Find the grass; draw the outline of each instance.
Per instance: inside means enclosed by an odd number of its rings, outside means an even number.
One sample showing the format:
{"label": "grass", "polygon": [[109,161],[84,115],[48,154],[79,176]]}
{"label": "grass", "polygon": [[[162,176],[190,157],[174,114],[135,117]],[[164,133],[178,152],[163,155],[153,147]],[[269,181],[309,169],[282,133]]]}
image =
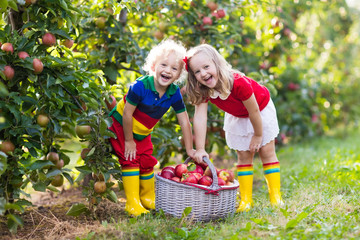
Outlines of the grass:
{"label": "grass", "polygon": [[287,146],[278,151],[278,157],[281,163],[281,176],[283,197],[287,204],[282,208],[272,208],[269,203],[267,190],[260,162],[256,160],[255,164],[253,197],[255,202],[253,209],[247,213],[237,214],[224,220],[206,223],[195,223],[182,219],[177,219],[166,216],[160,213],[134,218],[113,219],[107,222],[102,222],[102,227],[95,232],[89,232],[87,236],[78,237],[77,239],[205,239],[338,239],[360,239],[360,202],[359,198],[360,186],[360,147],[358,143],[359,129],[345,136],[341,135],[330,136],[314,139],[305,143]]}

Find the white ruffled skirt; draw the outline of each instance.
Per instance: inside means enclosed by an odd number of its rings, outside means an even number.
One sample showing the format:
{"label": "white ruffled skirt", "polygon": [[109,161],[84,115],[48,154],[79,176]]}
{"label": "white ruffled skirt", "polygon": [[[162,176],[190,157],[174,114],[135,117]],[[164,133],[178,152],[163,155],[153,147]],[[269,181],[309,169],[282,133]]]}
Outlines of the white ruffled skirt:
{"label": "white ruffled skirt", "polygon": [[[254,130],[249,118],[242,118],[236,117],[230,114],[225,112],[224,123],[224,128],[226,141],[229,148],[240,151],[248,151],[251,139],[254,134]],[[276,111],[275,107],[271,98],[268,104],[260,113],[262,119],[263,129],[263,138],[261,146],[263,146],[275,139],[279,133],[279,129]]]}

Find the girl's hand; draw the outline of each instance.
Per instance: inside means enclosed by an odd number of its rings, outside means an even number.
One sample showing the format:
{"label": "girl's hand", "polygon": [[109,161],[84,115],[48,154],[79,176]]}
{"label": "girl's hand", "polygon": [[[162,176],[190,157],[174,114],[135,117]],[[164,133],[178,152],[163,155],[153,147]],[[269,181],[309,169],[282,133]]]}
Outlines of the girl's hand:
{"label": "girl's hand", "polygon": [[196,152],[196,150],[194,149],[189,150],[191,151],[187,151],[187,155],[192,158],[194,158],[194,156]]}
{"label": "girl's hand", "polygon": [[135,141],[131,140],[127,141],[125,141],[125,150],[124,155],[126,160],[130,161],[135,160],[136,156],[136,145]]}
{"label": "girl's hand", "polygon": [[194,159],[196,163],[200,163],[203,162],[203,157],[205,157],[209,158],[209,156],[207,152],[203,149],[200,149],[196,151],[193,158]]}
{"label": "girl's hand", "polygon": [[249,148],[250,148],[250,152],[252,153],[259,152],[259,151],[261,144],[262,140],[262,136],[256,136],[254,135],[251,140]]}

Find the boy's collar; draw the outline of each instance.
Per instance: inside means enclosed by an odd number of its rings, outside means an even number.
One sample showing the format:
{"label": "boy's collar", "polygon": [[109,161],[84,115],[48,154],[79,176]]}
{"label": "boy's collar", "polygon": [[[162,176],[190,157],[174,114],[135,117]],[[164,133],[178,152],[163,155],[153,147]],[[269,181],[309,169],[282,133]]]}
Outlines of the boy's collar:
{"label": "boy's collar", "polygon": [[[168,98],[176,93],[177,89],[176,85],[173,83],[171,83],[168,87],[165,94],[166,94]],[[153,92],[158,93],[155,87],[154,82],[154,76],[148,76],[150,84],[150,87]]]}

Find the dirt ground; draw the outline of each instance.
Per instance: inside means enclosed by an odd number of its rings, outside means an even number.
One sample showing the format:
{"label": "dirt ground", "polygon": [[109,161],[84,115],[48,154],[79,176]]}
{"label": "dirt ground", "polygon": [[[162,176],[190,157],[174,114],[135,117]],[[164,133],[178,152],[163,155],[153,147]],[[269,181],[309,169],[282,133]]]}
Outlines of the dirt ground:
{"label": "dirt ground", "polygon": [[[106,199],[102,200],[95,210],[95,218],[83,214],[78,217],[67,216],[66,213],[73,204],[78,203],[87,204],[85,197],[82,194],[82,188],[70,186],[66,189],[62,188],[60,192],[54,193],[50,191],[44,192],[34,192],[31,196],[32,207],[28,207],[24,213],[20,215],[24,222],[24,226],[18,228],[17,234],[11,234],[8,229],[6,224],[7,220],[0,216],[0,240],[19,239],[54,239],[58,240],[63,239],[76,239],[77,237],[84,238],[91,232],[102,233],[110,230],[104,228],[100,221],[109,220],[115,215],[118,219],[124,219],[128,217],[124,211],[126,199],[123,191],[119,191],[117,187],[112,187],[118,197],[118,203],[114,203]],[[214,166],[235,170],[233,161],[221,160],[215,158]],[[117,236],[121,236],[120,231]],[[114,228],[112,231],[116,231]]]}
{"label": "dirt ground", "polygon": [[[74,239],[81,236],[85,237],[88,233],[94,231],[99,232],[103,228],[99,220],[97,220],[89,216],[82,215],[78,217],[66,216],[66,213],[71,206],[75,203],[82,203],[87,204],[85,199],[81,192],[81,188],[71,188],[58,193],[48,192],[38,192],[32,195],[32,200],[33,206],[26,209],[25,213],[20,216],[24,221],[24,226],[18,229],[17,233],[13,235],[9,231],[6,224],[6,220],[4,217],[0,217],[0,239],[4,240],[13,239]],[[122,217],[122,216],[127,217],[127,216],[124,210],[125,204],[125,197],[122,190],[121,192],[117,191],[118,199],[118,203],[116,204],[105,199],[97,206],[95,213],[95,217],[103,221],[109,219],[113,216]],[[116,191],[115,187],[113,190]]]}

